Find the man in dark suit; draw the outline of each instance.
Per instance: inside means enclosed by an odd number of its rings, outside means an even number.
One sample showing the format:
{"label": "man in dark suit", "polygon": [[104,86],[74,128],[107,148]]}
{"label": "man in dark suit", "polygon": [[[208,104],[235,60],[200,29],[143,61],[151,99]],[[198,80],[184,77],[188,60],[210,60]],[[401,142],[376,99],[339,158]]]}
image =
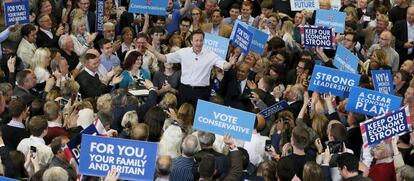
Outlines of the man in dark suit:
{"label": "man in dark suit", "polygon": [[59,26],[56,31],[52,31],[52,21],[49,15],[47,14],[40,14],[37,22],[39,26],[39,30],[37,32],[37,39],[36,41],[37,47],[55,48],[58,47],[58,41],[60,36],[65,32],[64,27],[65,26],[59,25]]}
{"label": "man in dark suit", "polygon": [[251,91],[248,87],[247,84],[247,77],[250,70],[249,71],[250,67],[247,63],[242,63],[237,66],[235,71],[232,69],[226,72],[225,75],[223,82],[223,87],[224,89],[222,94],[224,97],[225,105],[235,108],[243,110],[248,111],[251,104],[249,97],[250,97]]}
{"label": "man in dark suit", "polygon": [[90,10],[90,6],[91,6],[90,0],[79,0],[77,3],[78,7],[84,12],[86,17],[84,17],[85,22],[87,26],[87,31],[90,33],[95,32],[95,21],[96,15],[94,11]]}
{"label": "man in dark suit", "polygon": [[28,108],[24,103],[23,99],[19,98],[16,99],[13,99],[9,104],[9,113],[12,118],[12,120],[6,125],[5,125],[1,128],[2,136],[4,143],[10,151],[11,150],[16,150],[17,146],[23,138],[28,138],[31,134],[27,131],[23,122],[29,115]]}
{"label": "man in dark suit", "polygon": [[413,59],[414,57],[414,50],[413,52],[414,45],[413,40],[414,42],[414,7],[409,7],[407,10],[407,15],[405,20],[401,20],[396,22],[391,31],[394,36],[396,40],[395,47],[396,50],[400,56],[400,62],[404,62],[407,59]]}
{"label": "man in dark suit", "polygon": [[101,95],[102,94],[110,92],[113,87],[112,85],[118,84],[122,79],[122,76],[114,77],[111,82],[110,85],[106,85],[101,82],[97,73],[98,68],[100,64],[100,62],[99,57],[91,53],[87,53],[85,56],[85,65],[84,63],[85,68],[79,75],[76,79],[80,86],[79,91],[80,94],[81,92],[82,98],[97,97]]}

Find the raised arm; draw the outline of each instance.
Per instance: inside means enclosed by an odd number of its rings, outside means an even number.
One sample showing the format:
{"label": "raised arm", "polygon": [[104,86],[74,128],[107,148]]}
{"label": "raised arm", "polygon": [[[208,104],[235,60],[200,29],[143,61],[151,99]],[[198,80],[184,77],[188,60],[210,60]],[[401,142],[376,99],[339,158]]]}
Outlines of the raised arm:
{"label": "raised arm", "polygon": [[145,44],[147,45],[145,45],[147,49],[148,50],[155,55],[158,60],[162,62],[166,62],[167,60],[167,59],[166,55],[162,54],[155,50],[153,46],[148,43]]}
{"label": "raised arm", "polygon": [[190,5],[190,0],[186,0],[183,8],[180,9],[180,15],[184,15],[189,9]]}

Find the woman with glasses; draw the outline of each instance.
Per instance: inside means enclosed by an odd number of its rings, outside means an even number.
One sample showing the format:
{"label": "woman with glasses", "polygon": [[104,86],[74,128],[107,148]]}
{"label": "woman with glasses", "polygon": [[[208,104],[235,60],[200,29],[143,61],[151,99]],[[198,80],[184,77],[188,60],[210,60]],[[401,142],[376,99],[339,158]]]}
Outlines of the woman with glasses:
{"label": "woman with glasses", "polygon": [[191,26],[190,27],[189,31],[192,32],[201,28],[201,25],[205,23],[204,20],[205,18],[203,17],[202,10],[200,8],[196,7],[191,10],[191,14],[190,18],[192,22]]}

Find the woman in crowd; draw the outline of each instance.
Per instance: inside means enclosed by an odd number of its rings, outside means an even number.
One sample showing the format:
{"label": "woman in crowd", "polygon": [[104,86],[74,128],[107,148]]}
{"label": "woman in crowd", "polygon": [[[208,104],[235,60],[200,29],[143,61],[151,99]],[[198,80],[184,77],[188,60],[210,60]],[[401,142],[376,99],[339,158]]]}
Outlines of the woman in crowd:
{"label": "woman in crowd", "polygon": [[144,81],[151,78],[150,77],[149,73],[145,70],[141,68],[143,60],[142,59],[142,54],[135,50],[129,50],[131,51],[127,52],[126,57],[123,63],[123,66],[124,70],[122,73],[123,78],[119,85],[122,88],[127,88],[131,83],[134,84],[143,84],[143,80]]}
{"label": "woman in crowd", "polygon": [[74,51],[76,55],[80,56],[84,55],[89,48],[93,47],[93,43],[97,35],[97,32],[90,34],[86,31],[86,25],[84,19],[79,18],[75,18],[72,23],[71,28],[71,37],[73,41],[74,45]]}

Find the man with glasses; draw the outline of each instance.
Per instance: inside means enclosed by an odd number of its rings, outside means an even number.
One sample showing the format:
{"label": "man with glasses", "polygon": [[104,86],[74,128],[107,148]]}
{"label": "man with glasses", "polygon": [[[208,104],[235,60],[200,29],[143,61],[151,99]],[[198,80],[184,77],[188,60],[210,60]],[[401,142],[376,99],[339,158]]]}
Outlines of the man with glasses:
{"label": "man with glasses", "polygon": [[167,12],[168,14],[167,19],[166,23],[167,22],[166,28],[169,36],[173,34],[178,28],[178,25],[179,21],[184,14],[189,10],[190,6],[190,0],[186,0],[183,8],[179,9],[173,9],[173,0],[169,0],[168,3]]}
{"label": "man with glasses", "polygon": [[52,29],[52,21],[49,15],[47,14],[40,14],[37,21],[39,26],[39,30],[37,32],[37,38],[36,43],[38,47],[44,47],[49,48],[58,47],[58,42],[59,38],[65,31],[64,27],[61,23],[55,32]]}
{"label": "man with glasses", "polygon": [[145,45],[149,42],[149,38],[147,34],[145,33],[139,33],[136,38],[135,41],[135,46],[137,51],[143,55],[143,62],[141,67],[148,72],[154,73],[155,71],[159,70],[157,58],[149,51],[148,51],[146,46]]}
{"label": "man with glasses", "polygon": [[174,32],[174,34],[179,35],[183,39],[181,47],[185,47],[189,45],[188,37],[190,36],[191,32],[189,31],[191,24],[191,20],[187,17],[185,17],[180,20],[179,29],[178,31]]}
{"label": "man with glasses", "polygon": [[393,73],[397,72],[400,64],[400,61],[398,53],[392,48],[391,44],[393,36],[392,36],[391,32],[386,30],[387,31],[383,31],[380,35],[380,39],[378,44],[375,44],[370,47],[367,53],[367,57],[370,57],[373,51],[379,49],[383,50],[386,54],[388,58],[387,65],[391,67],[392,67],[392,71]]}

